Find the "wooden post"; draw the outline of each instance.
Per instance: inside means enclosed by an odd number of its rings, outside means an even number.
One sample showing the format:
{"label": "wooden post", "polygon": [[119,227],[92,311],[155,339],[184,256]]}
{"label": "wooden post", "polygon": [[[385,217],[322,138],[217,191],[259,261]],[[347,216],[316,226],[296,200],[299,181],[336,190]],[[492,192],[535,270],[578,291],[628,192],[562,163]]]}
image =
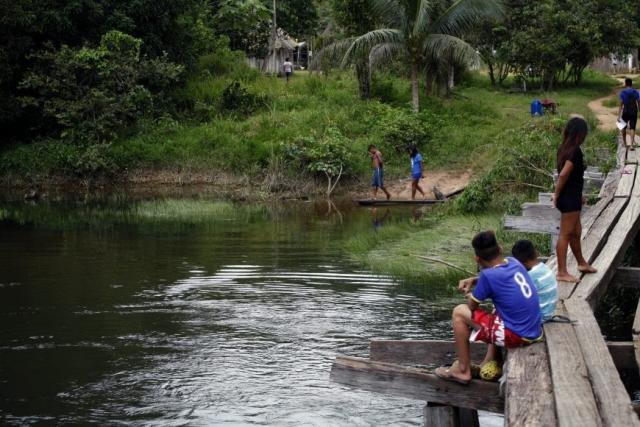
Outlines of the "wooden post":
{"label": "wooden post", "polygon": [[461,408],[433,403],[427,403],[424,408],[424,427],[479,427],[478,414],[476,410]]}

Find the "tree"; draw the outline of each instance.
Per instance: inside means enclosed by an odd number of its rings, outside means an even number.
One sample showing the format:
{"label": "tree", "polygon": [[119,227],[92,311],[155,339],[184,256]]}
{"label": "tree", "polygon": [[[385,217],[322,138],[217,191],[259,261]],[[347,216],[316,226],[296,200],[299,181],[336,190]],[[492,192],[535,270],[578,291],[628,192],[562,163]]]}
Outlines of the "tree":
{"label": "tree", "polygon": [[354,39],[344,56],[343,62],[347,63],[368,52],[372,60],[381,61],[396,58],[407,66],[411,81],[412,100],[411,104],[414,111],[419,110],[419,88],[418,79],[426,64],[427,58],[442,62],[461,61],[465,62],[475,59],[476,51],[466,42],[461,37],[485,19],[494,19],[502,14],[502,6],[500,0],[458,0],[451,2],[446,1],[410,0],[371,0],[371,11],[385,24],[384,28],[376,29],[363,34]]}
{"label": "tree", "polygon": [[20,89],[27,95],[20,98],[24,107],[34,111],[60,132],[59,136],[71,142],[98,143],[111,141],[124,127],[133,123],[153,107],[154,97],[173,86],[184,68],[162,59],[149,60],[141,56],[141,40],[118,31],[110,31],[103,36],[98,47],[71,48],[65,45],[57,50],[52,47],[34,55],[35,66],[20,83]]}
{"label": "tree", "polygon": [[[336,48],[345,49],[354,39],[354,37],[367,32],[375,28],[375,22],[374,15],[370,13],[369,0],[332,0],[331,4],[334,18],[336,23],[339,27],[342,34],[343,41],[333,45]],[[369,56],[367,52],[363,52],[358,58],[354,60],[356,74],[359,85],[359,92],[361,99],[370,99],[371,77],[371,69]]]}
{"label": "tree", "polygon": [[267,44],[271,28],[271,9],[265,5],[264,0],[217,0],[212,3],[213,17],[213,26],[218,34],[229,37],[231,49],[241,50],[254,57],[264,57],[267,52]]}

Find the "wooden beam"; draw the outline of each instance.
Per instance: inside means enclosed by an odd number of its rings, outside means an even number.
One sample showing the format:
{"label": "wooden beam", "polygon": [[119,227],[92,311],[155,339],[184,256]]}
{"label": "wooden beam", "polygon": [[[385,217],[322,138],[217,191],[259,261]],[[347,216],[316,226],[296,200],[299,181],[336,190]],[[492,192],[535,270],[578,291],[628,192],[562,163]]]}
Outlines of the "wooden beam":
{"label": "wooden beam", "polygon": [[468,385],[463,385],[438,378],[434,373],[421,369],[373,361],[366,359],[344,356],[337,356],[332,366],[330,378],[335,382],[365,390],[440,404],[502,413],[504,409],[504,400],[500,397],[498,384],[479,380],[472,380]]}
{"label": "wooden beam", "polygon": [[[544,325],[544,330],[548,349],[554,398],[558,420],[560,426],[568,425],[597,426],[599,419],[597,405],[589,379],[586,364],[583,358],[576,334],[572,324],[551,322]],[[566,316],[562,303],[559,302],[558,313]],[[526,363],[522,368],[527,369]]]}
{"label": "wooden beam", "polygon": [[634,184],[637,166],[635,165],[626,165],[621,173],[622,175],[619,182],[617,189],[615,193],[615,197],[630,197]]}
{"label": "wooden beam", "polygon": [[601,198],[607,197],[610,195],[614,195],[618,185],[618,182],[621,176],[620,172],[617,170],[613,170],[615,171],[610,171],[607,175],[598,195]]}
{"label": "wooden beam", "polygon": [[427,403],[424,408],[424,427],[431,427],[435,426],[440,427],[479,427],[478,414],[476,410],[472,410],[465,408],[454,407],[432,403]]}
{"label": "wooden beam", "polygon": [[[455,343],[452,341],[428,340],[370,340],[370,359],[374,361],[397,364],[404,364],[434,366],[438,366],[451,364],[456,357]],[[487,347],[484,343],[470,343],[471,355],[471,359],[475,361],[483,361]]]}
{"label": "wooden beam", "polygon": [[634,352],[635,357],[637,365],[640,369],[640,303],[639,301],[636,311],[632,328],[632,333]]}
{"label": "wooden beam", "polygon": [[574,327],[588,371],[588,376],[596,398],[600,415],[604,426],[640,426],[640,422],[633,410],[630,398],[621,380],[608,349],[603,339],[602,334],[589,304],[581,298],[571,297],[565,304],[570,318],[576,322]]}
{"label": "wooden beam", "polygon": [[547,353],[545,343],[538,343],[529,346],[507,350],[507,362],[505,400],[505,426],[552,426],[557,425],[556,421],[555,406]]}
{"label": "wooden beam", "polygon": [[611,281],[611,285],[619,288],[627,288],[640,289],[640,268],[634,267],[619,267],[616,271]]}
{"label": "wooden beam", "polygon": [[[608,285],[640,228],[640,174],[638,174],[633,190],[633,195],[617,221],[611,220],[615,225],[607,235],[606,243],[593,263],[594,267],[598,268],[598,273],[585,275],[580,284],[576,287],[575,296],[580,299],[587,300],[593,307],[598,300],[606,291]],[[612,213],[607,209],[604,213]]]}
{"label": "wooden beam", "polygon": [[534,233],[558,234],[559,230],[559,221],[549,218],[543,216],[539,217],[528,217],[505,215],[503,224],[503,228],[507,230],[513,230]]}

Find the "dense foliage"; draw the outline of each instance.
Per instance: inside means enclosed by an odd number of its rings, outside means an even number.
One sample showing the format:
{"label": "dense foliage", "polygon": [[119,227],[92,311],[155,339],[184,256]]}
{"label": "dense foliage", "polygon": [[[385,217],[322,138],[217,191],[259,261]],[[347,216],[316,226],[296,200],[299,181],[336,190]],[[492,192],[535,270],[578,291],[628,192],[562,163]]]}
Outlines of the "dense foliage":
{"label": "dense foliage", "polygon": [[531,83],[537,82],[545,89],[550,90],[557,84],[570,81],[580,83],[584,70],[595,57],[612,54],[626,54],[636,49],[640,41],[636,21],[640,10],[633,3],[622,0],[605,1],[601,0],[541,0],[534,2],[519,0],[505,0],[506,12],[504,20],[486,23],[476,31],[474,36],[481,55],[488,67],[492,84],[503,82],[509,71],[514,73],[523,81]]}

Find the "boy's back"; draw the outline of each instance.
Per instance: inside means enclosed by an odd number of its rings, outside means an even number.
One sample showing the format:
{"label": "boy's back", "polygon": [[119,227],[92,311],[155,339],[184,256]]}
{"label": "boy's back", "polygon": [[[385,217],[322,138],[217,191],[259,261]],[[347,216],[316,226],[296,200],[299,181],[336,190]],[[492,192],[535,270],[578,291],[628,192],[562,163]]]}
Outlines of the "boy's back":
{"label": "boy's back", "polygon": [[508,256],[507,263],[495,267],[482,270],[479,276],[478,282],[472,293],[472,297],[479,302],[490,298],[493,302],[497,312],[507,328],[523,338],[532,339],[540,338],[541,332],[541,317],[538,297],[536,288],[524,267],[515,259]]}
{"label": "boy's back", "polygon": [[557,282],[553,273],[546,264],[540,262],[529,270],[529,274],[537,289],[541,312],[542,312],[542,322],[546,321],[553,317],[557,305],[558,295]]}

